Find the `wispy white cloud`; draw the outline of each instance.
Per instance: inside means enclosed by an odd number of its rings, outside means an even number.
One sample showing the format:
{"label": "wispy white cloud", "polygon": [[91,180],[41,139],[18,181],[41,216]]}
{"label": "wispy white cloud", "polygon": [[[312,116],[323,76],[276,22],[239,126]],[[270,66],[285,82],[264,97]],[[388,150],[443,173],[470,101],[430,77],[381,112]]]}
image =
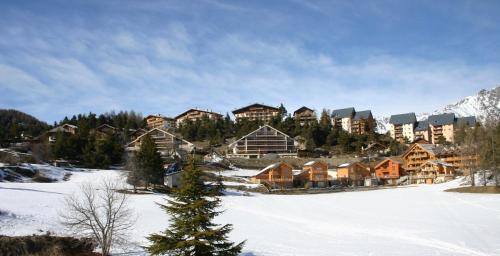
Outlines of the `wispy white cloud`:
{"label": "wispy white cloud", "polygon": [[[346,60],[328,50],[312,49],[306,42],[282,36],[274,37],[259,36],[245,31],[225,31],[211,25],[198,22],[192,24],[174,19],[150,29],[143,29],[135,23],[139,18],[148,20],[145,24],[150,25],[150,20],[141,16],[131,21],[118,17],[116,21],[106,21],[120,26],[110,26],[92,31],[83,26],[73,27],[37,16],[29,20],[23,18],[14,27],[0,21],[0,33],[9,35],[0,39],[0,107],[19,108],[35,114],[48,121],[58,120],[64,116],[84,112],[102,112],[114,109],[133,109],[145,113],[161,113],[173,116],[191,107],[207,108],[224,113],[253,102],[259,102],[275,105],[283,102],[291,111],[303,105],[320,110],[354,106],[359,109],[372,109],[375,115],[387,115],[395,112],[418,111],[430,111],[483,88],[498,84],[500,77],[498,63],[471,63],[454,59],[435,60],[423,57],[385,53],[361,53],[352,60]],[[220,8],[230,10],[231,6],[216,5]],[[145,8],[139,10],[148,14],[151,10]],[[180,8],[160,6],[158,8]]]}

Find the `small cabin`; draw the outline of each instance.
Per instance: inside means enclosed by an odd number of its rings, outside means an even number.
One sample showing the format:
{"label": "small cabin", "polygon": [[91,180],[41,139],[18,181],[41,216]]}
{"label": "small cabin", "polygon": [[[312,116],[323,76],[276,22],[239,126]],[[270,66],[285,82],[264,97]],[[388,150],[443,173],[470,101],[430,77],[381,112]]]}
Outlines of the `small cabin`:
{"label": "small cabin", "polygon": [[339,165],[337,169],[337,179],[342,183],[347,185],[362,186],[364,185],[365,177],[371,176],[370,167],[364,164],[359,162],[353,163],[347,163]]}
{"label": "small cabin", "polygon": [[452,164],[439,160],[429,160],[421,165],[417,173],[416,177],[412,177],[416,180],[416,183],[422,183],[429,184],[445,182],[454,179],[455,174],[455,170]]}
{"label": "small cabin", "polygon": [[388,159],[383,160],[374,167],[375,171],[375,175],[383,184],[392,185],[397,185],[397,180],[402,176],[404,171],[402,163],[393,159],[388,158]]}
{"label": "small cabin", "polygon": [[278,188],[282,189],[287,188],[291,188],[293,185],[293,171],[292,173],[293,168],[289,163],[280,162],[268,166],[255,175],[256,176],[251,177],[251,181],[255,183],[262,184],[267,184],[274,188]]}
{"label": "small cabin", "polygon": [[175,163],[171,164],[166,164],[164,167],[165,171],[164,176],[164,185],[170,188],[176,188],[180,187],[181,184],[182,168],[178,163]]}
{"label": "small cabin", "polygon": [[294,176],[294,180],[305,186],[317,188],[320,188],[328,186],[328,164],[322,161],[311,161],[304,164],[302,172]]}

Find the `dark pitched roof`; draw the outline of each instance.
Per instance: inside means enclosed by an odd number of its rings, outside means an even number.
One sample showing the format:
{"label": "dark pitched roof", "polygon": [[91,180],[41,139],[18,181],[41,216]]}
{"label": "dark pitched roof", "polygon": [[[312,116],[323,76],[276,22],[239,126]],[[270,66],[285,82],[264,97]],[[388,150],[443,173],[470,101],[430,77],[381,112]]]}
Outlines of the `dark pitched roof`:
{"label": "dark pitched roof", "polygon": [[395,115],[391,115],[389,122],[391,124],[395,125],[408,124],[415,123],[416,121],[416,117],[414,112],[410,112],[412,113],[399,114]]}
{"label": "dark pitched roof", "polygon": [[475,116],[467,116],[469,117],[465,117],[457,118],[456,120],[456,124],[459,126],[466,126],[471,127],[475,126],[476,122],[476,120]]}
{"label": "dark pitched roof", "polygon": [[333,110],[331,116],[335,118],[344,118],[351,117],[354,115],[355,111],[356,110],[352,107],[348,108]]}
{"label": "dark pitched roof", "polygon": [[428,126],[429,126],[428,120],[424,120],[422,121],[418,121],[416,126],[415,131],[424,131],[428,130]]}
{"label": "dark pitched roof", "polygon": [[188,114],[190,112],[197,111],[205,113],[212,114],[217,116],[222,117],[222,115],[218,113],[205,110],[197,109],[190,109],[180,114],[173,119],[178,119],[183,116]]}
{"label": "dark pitched roof", "polygon": [[444,125],[453,124],[455,120],[455,114],[451,113],[444,113],[446,114],[433,115],[429,116],[428,121],[430,125]]}
{"label": "dark pitched roof", "polygon": [[233,114],[237,114],[245,111],[249,109],[249,108],[256,107],[260,107],[274,110],[278,111],[279,109],[275,107],[270,106],[258,103],[255,103],[232,111]]}
{"label": "dark pitched roof", "polygon": [[365,110],[363,111],[355,112],[354,118],[352,119],[357,120],[368,119],[371,115],[372,117],[371,110]]}
{"label": "dark pitched roof", "polygon": [[302,107],[298,109],[293,112],[294,116],[297,112],[298,113],[309,110],[310,111],[315,111],[307,107],[303,106]]}

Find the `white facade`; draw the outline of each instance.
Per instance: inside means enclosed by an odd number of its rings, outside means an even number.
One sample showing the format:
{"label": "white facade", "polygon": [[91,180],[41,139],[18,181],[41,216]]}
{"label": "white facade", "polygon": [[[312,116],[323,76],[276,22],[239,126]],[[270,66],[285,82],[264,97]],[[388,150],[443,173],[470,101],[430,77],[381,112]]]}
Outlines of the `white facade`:
{"label": "white facade", "polygon": [[342,118],[342,129],[350,133],[351,131],[352,118],[348,117],[346,118]]}

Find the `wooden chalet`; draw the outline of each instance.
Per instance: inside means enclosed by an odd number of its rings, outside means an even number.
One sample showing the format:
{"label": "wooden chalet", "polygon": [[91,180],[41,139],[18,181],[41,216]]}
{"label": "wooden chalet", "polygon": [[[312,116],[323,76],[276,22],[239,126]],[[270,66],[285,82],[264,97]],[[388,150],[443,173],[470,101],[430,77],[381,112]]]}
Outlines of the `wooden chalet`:
{"label": "wooden chalet", "polygon": [[473,155],[469,155],[461,154],[457,148],[447,148],[447,147],[430,144],[422,144],[416,143],[411,145],[409,149],[402,156],[404,164],[404,169],[409,175],[414,176],[423,164],[430,160],[440,160],[447,163],[451,164],[455,169],[462,169],[460,170],[468,169],[472,166],[477,165],[478,157]]}
{"label": "wooden chalet", "polygon": [[362,153],[365,154],[370,155],[374,155],[383,154],[388,152],[388,147],[376,142],[372,143],[371,143],[365,147],[362,148]]}
{"label": "wooden chalet", "polygon": [[455,169],[452,164],[439,160],[429,160],[421,165],[415,176],[411,177],[413,183],[417,183],[418,184],[422,183],[429,184],[445,182],[454,179],[455,175]]}
{"label": "wooden chalet", "polygon": [[342,183],[349,185],[360,186],[364,185],[365,178],[371,176],[371,172],[370,167],[364,164],[359,162],[353,163],[347,163],[339,165],[337,169],[337,179]]}
{"label": "wooden chalet", "polygon": [[278,189],[291,188],[293,185],[293,171],[292,173],[293,168],[289,163],[280,162],[268,166],[255,175],[256,176],[251,177],[251,181],[255,183],[263,184],[267,184],[273,188],[280,188]]}
{"label": "wooden chalet", "polygon": [[150,129],[157,128],[171,128],[175,127],[175,119],[173,118],[163,116],[159,114],[155,115],[150,115],[146,117],[145,118],[146,123],[148,128]]}
{"label": "wooden chalet", "polygon": [[293,116],[296,122],[297,122],[302,126],[306,124],[311,124],[317,122],[317,117],[315,111],[311,109],[304,106],[298,109],[293,112]]}
{"label": "wooden chalet", "polygon": [[74,135],[77,132],[78,128],[77,126],[69,124],[63,124],[63,125],[56,127],[48,131],[46,134],[49,143],[54,143],[56,142],[56,138],[58,133],[62,133]]}
{"label": "wooden chalet", "polygon": [[404,171],[402,163],[393,159],[387,158],[378,163],[374,168],[375,172],[375,176],[384,184],[391,185],[397,185],[397,181],[400,177],[404,175]]}
{"label": "wooden chalet", "polygon": [[315,188],[319,187],[320,188],[328,186],[328,164],[322,161],[311,161],[304,164],[302,172],[298,174],[294,175],[294,180],[299,182],[303,185],[307,185],[307,186]]}
{"label": "wooden chalet", "polygon": [[268,125],[265,125],[252,132],[244,136],[238,140],[228,145],[228,152],[227,157],[261,158],[263,156],[267,154],[276,154],[282,157],[297,157],[296,141],[292,138],[284,133]]}
{"label": "wooden chalet", "polygon": [[96,137],[96,139],[101,140],[101,139],[105,139],[106,137],[115,135],[118,131],[118,129],[110,125],[106,124],[103,124],[99,126],[94,130]]}
{"label": "wooden chalet", "polygon": [[262,121],[265,123],[269,123],[273,118],[279,115],[279,109],[275,107],[257,103],[231,111],[234,115],[237,122],[243,119],[253,121],[257,120]]}
{"label": "wooden chalet", "polygon": [[205,117],[212,120],[218,120],[224,118],[221,114],[214,112],[206,110],[194,109],[190,109],[175,117],[175,122],[177,127],[178,127],[183,123],[189,120],[190,121],[195,122],[193,121],[199,120]]}
{"label": "wooden chalet", "polygon": [[134,152],[139,150],[143,139],[147,135],[151,136],[154,141],[156,145],[157,150],[163,158],[173,157],[177,157],[184,158],[194,149],[194,145],[192,143],[185,140],[163,129],[159,128],[154,128],[145,133],[138,137],[134,140],[126,145],[126,150],[129,152]]}
{"label": "wooden chalet", "polygon": [[138,129],[130,129],[129,132],[129,136],[128,134],[129,141],[132,141],[136,139],[140,136],[146,133],[147,131],[147,130],[140,128]]}

